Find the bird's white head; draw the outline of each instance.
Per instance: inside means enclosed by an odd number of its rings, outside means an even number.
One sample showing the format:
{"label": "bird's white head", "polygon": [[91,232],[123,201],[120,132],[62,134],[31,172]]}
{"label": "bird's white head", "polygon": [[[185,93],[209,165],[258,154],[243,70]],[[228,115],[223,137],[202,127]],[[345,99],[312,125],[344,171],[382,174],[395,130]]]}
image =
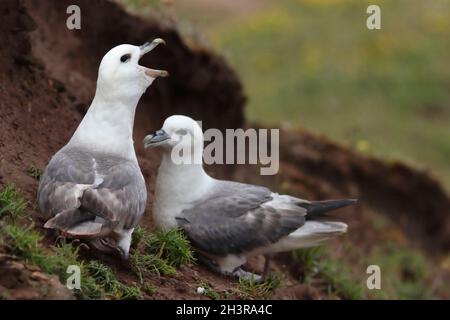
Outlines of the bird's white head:
{"label": "bird's white head", "polygon": [[157,38],[150,43],[148,42],[140,46],[125,44],[120,45],[113,48],[104,56],[100,64],[97,83],[97,94],[109,99],[116,101],[120,101],[127,102],[131,99],[135,100],[140,98],[145,91],[157,77],[164,77],[168,75],[168,72],[164,70],[158,70],[152,69],[139,65],[139,59],[145,54],[152,50],[161,43],[166,43],[161,39]]}
{"label": "bird's white head", "polygon": [[191,150],[199,152],[203,152],[203,133],[199,123],[189,117],[181,115],[174,115],[166,119],[161,129],[145,137],[144,142],[144,148],[150,148],[160,146],[167,150],[171,150],[176,147],[179,149]]}

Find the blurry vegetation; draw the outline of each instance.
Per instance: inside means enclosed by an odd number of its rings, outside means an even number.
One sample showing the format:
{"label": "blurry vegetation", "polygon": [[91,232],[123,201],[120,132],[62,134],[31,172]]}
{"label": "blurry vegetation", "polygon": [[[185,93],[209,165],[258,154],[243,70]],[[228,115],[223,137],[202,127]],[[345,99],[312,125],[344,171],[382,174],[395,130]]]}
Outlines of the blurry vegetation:
{"label": "blurry vegetation", "polygon": [[[428,262],[423,254],[400,244],[388,240],[379,242],[373,250],[362,254],[357,252],[347,252],[347,259],[338,259],[328,252],[325,247],[318,247],[293,251],[292,256],[296,264],[296,272],[303,283],[313,284],[317,287],[324,283],[328,293],[347,299],[365,299],[369,298],[384,299],[427,299],[439,297],[438,292],[448,292],[448,287],[443,283],[431,289],[430,281],[435,276],[433,262]],[[380,266],[381,272],[381,290],[369,290],[366,286],[367,275],[364,270],[371,264]],[[356,254],[360,256],[357,260],[351,263],[347,260]]]}
{"label": "blurry vegetation", "polygon": [[424,256],[419,253],[391,242],[387,242],[384,247],[377,247],[374,251],[368,258],[368,264],[371,262],[380,266],[382,273],[382,290],[374,290],[370,292],[373,297],[387,299],[428,299],[433,298],[432,293],[428,291],[429,283],[427,280],[432,276],[430,268],[427,264]]}
{"label": "blurry vegetation", "polygon": [[362,289],[363,283],[356,280],[352,273],[346,265],[338,260],[330,259],[325,247],[315,247],[311,248],[297,250],[292,253],[293,260],[298,264],[298,271],[300,274],[300,279],[305,283],[314,283],[318,281],[325,281],[326,286],[329,294],[334,294],[345,299],[362,299],[363,297]]}
{"label": "blurry vegetation", "polygon": [[[209,39],[211,46],[226,56],[243,81],[245,90],[249,98],[246,110],[250,120],[278,126],[282,123],[305,127],[354,147],[362,152],[405,161],[433,172],[450,188],[450,69],[448,63],[450,44],[450,1],[400,0],[393,1],[365,0],[312,0],[248,1],[232,4],[224,5],[225,1],[210,2],[191,0],[174,2],[180,26],[184,26],[186,21],[195,21],[195,27]],[[368,30],[366,26],[366,9],[369,4],[379,4],[382,12],[382,30]]]}

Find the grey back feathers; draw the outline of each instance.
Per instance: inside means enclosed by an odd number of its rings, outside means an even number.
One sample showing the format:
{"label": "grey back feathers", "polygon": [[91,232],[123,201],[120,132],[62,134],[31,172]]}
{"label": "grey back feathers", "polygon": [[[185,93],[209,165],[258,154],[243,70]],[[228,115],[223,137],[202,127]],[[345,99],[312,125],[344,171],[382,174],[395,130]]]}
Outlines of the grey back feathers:
{"label": "grey back feathers", "polygon": [[332,200],[311,202],[290,196],[273,193],[268,188],[234,182],[216,180],[214,187],[200,200],[192,204],[190,208],[181,212],[180,216],[176,218],[179,226],[183,229],[194,247],[201,251],[215,255],[238,254],[251,251],[275,243],[304,225],[307,220],[316,218],[327,211],[339,208],[355,202],[354,200]]}
{"label": "grey back feathers", "polygon": [[[272,193],[269,189],[257,186],[227,181],[216,181],[214,187],[204,196],[204,200],[199,200],[188,209],[184,210],[177,219],[179,226],[184,230],[194,247],[204,252],[216,255],[238,254],[251,251],[274,243],[303,226],[308,217],[308,211],[314,212],[317,208],[325,209],[322,202],[313,203],[289,196]],[[331,200],[326,202],[326,207],[331,210],[354,202],[350,201]]]}

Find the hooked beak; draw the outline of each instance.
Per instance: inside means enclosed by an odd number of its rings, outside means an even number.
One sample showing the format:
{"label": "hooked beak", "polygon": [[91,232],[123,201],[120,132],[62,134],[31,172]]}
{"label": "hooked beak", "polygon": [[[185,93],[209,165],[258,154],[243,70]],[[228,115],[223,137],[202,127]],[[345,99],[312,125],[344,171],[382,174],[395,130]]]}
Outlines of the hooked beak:
{"label": "hooked beak", "polygon": [[[160,38],[155,38],[151,43],[149,42],[144,43],[143,45],[139,46],[140,52],[140,57],[141,57],[145,54],[151,51],[160,44],[165,44],[164,40]],[[162,77],[166,77],[170,74],[165,70],[157,70],[141,66],[141,67],[146,75],[153,78]]]}
{"label": "hooked beak", "polygon": [[149,148],[156,147],[162,144],[166,141],[170,139],[170,137],[164,130],[160,129],[152,134],[147,135],[144,139],[144,148]]}

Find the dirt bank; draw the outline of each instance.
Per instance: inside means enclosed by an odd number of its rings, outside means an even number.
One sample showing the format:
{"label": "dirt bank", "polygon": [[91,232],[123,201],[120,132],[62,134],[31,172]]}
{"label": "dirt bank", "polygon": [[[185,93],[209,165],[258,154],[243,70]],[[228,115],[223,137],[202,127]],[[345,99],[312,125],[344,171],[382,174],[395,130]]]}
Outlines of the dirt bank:
{"label": "dirt bank", "polygon": [[[160,155],[142,150],[141,143],[144,134],[159,127],[168,115],[182,113],[204,121],[204,127],[235,128],[244,126],[244,97],[239,79],[223,58],[202,48],[186,44],[173,26],[162,21],[146,21],[128,14],[117,4],[105,1],[75,1],[82,8],[82,30],[70,31],[65,26],[67,6],[74,1],[28,0],[9,0],[0,2],[0,38],[2,43],[0,49],[0,186],[12,181],[34,206],[37,182],[26,173],[30,166],[43,169],[53,153],[66,143],[84,114],[94,93],[98,65],[101,58],[111,47],[121,43],[139,44],[157,37],[165,38],[167,47],[160,47],[144,58],[141,64],[168,70],[172,76],[155,82],[141,100],[136,117],[135,140],[139,161],[148,185],[149,201],[143,224],[151,226],[151,208],[153,185]],[[281,132],[281,174],[274,177],[260,177],[253,167],[230,167],[216,172],[219,176],[232,177],[241,181],[257,182],[301,196],[317,199],[343,197],[356,197],[361,199],[361,205],[341,213],[354,223],[349,235],[352,241],[364,243],[371,231],[371,219],[378,214],[392,218],[408,235],[417,235],[411,242],[437,254],[448,252],[450,248],[449,198],[438,183],[426,173],[416,171],[402,164],[391,164],[364,156],[321,137],[315,136],[303,131],[285,130]],[[231,280],[219,278],[200,266],[183,268],[175,278],[157,278],[148,280],[158,287],[158,293],[152,298],[195,298],[195,287],[202,279],[214,283],[216,287],[226,290],[236,285]],[[275,298],[319,298],[313,288],[298,283],[294,276],[288,275],[289,288],[276,291]],[[125,267],[118,270],[123,281],[135,281]],[[280,258],[272,269],[286,271],[284,260]],[[257,259],[251,263],[257,270],[261,268],[261,262]]]}

